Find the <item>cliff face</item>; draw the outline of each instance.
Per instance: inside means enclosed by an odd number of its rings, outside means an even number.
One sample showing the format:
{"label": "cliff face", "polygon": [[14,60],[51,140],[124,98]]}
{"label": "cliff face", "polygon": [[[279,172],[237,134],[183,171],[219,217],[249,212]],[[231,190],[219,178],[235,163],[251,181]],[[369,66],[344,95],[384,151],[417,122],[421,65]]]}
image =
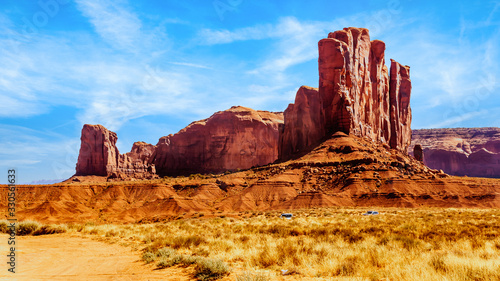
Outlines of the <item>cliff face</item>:
{"label": "cliff face", "polygon": [[165,136],[159,140],[154,158],[157,172],[160,176],[185,174],[222,172],[228,170],[244,169],[269,164],[276,160],[278,156],[278,125],[283,122],[283,114],[263,111],[257,111],[246,107],[236,106],[228,110],[215,113],[210,118],[192,123],[174,135]]}
{"label": "cliff face", "polygon": [[421,145],[423,149],[424,163],[431,168],[436,169],[440,169],[449,174],[460,176],[485,177],[491,177],[500,178],[500,128],[456,128],[454,129],[431,129],[413,130],[412,142],[412,146]]}
{"label": "cliff face", "polygon": [[117,137],[116,133],[110,131],[100,125],[93,125],[85,124],[82,130],[81,139],[81,146],[76,167],[76,175],[93,175],[106,176],[110,175],[112,170],[117,166],[119,152],[116,146]]}
{"label": "cliff face", "polygon": [[[311,122],[297,122],[297,118],[301,116],[315,123],[316,128],[313,134],[307,138],[307,144],[317,144],[324,138],[338,131],[359,136],[366,137],[378,142],[386,143],[392,148],[406,152],[411,140],[411,111],[410,106],[411,84],[408,66],[403,66],[395,61],[391,60],[390,76],[385,65],[385,43],[378,40],[370,41],[368,29],[356,28],[347,28],[329,34],[327,38],[320,40],[318,44],[319,54],[318,66],[319,72],[319,84],[318,99],[314,93],[304,94],[304,88],[299,89],[295,104],[289,106],[285,114],[284,127],[281,131],[280,144],[284,149],[280,149],[280,160],[290,159],[292,153],[296,153],[303,149],[307,150],[308,145],[303,145],[297,139],[311,131]],[[310,112],[309,108],[319,108],[319,118],[316,112]],[[309,97],[305,102],[303,96]]]}
{"label": "cliff face", "polygon": [[318,89],[305,86],[302,86],[297,93],[294,104],[290,104],[284,113],[286,121],[286,126],[283,124],[280,125],[280,131],[279,154],[282,160],[286,160],[289,156],[311,148],[324,136],[324,127],[319,125],[321,122],[321,104]]}
{"label": "cliff face", "polygon": [[104,176],[123,179],[128,177],[139,178],[154,178],[155,168],[151,163],[151,157],[155,148],[153,145],[142,142],[136,142],[133,146],[132,151],[123,155],[120,154],[116,145],[117,137],[116,133],[110,131],[101,125],[93,125],[85,124],[82,130],[81,141],[81,146],[77,164],[75,176],[82,176],[91,175]]}

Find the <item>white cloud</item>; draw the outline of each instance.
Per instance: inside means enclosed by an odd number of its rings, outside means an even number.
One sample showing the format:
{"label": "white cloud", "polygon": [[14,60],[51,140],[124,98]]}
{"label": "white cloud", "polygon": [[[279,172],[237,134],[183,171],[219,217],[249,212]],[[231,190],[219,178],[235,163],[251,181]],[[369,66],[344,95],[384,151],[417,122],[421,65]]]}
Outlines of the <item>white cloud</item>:
{"label": "white cloud", "polygon": [[88,17],[98,34],[111,45],[123,49],[132,49],[140,44],[142,23],[136,15],[126,9],[124,1],[111,1],[89,0],[77,0],[76,2],[78,7],[82,12],[84,16]]}

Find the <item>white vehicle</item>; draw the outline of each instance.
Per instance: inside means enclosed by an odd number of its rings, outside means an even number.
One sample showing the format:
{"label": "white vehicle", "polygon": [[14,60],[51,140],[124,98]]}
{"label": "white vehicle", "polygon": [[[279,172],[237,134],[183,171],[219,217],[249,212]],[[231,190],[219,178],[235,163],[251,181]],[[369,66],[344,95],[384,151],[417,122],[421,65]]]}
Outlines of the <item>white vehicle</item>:
{"label": "white vehicle", "polygon": [[380,213],[377,211],[367,211],[367,212],[362,215],[377,215]]}
{"label": "white vehicle", "polygon": [[280,217],[280,218],[291,219],[292,219],[293,215],[294,214],[288,213],[282,213]]}

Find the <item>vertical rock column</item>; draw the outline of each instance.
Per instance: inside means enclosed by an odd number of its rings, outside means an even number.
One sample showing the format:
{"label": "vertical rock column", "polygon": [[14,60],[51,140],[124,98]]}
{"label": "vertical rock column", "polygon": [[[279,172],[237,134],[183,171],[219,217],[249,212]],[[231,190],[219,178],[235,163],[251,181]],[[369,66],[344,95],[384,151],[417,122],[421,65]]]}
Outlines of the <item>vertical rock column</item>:
{"label": "vertical rock column", "polygon": [[411,120],[412,120],[410,104],[411,88],[411,81],[409,75],[410,66],[403,66],[397,62],[391,59],[390,80],[390,106],[391,130],[390,147],[402,151],[407,151],[411,141]]}
{"label": "vertical rock column", "polygon": [[119,152],[116,146],[117,137],[116,133],[110,131],[100,125],[93,125],[85,124],[82,130],[81,141],[81,146],[76,167],[76,175],[90,175],[107,176],[117,167]]}

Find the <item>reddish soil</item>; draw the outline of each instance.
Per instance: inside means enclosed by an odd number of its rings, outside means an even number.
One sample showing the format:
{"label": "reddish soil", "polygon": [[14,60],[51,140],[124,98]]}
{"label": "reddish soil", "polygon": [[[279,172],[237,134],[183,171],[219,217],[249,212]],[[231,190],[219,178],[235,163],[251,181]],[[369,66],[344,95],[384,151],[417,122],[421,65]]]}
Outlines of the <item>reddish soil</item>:
{"label": "reddish soil", "polygon": [[[174,267],[162,270],[156,270],[154,265],[145,265],[141,258],[140,252],[131,250],[130,248],[108,243],[95,241],[87,238],[74,237],[65,234],[61,235],[33,236],[23,236],[17,237],[18,260],[15,274],[6,276],[7,269],[1,274],[0,280],[86,280],[126,280],[194,280],[191,270],[180,267]],[[0,251],[3,257],[7,254],[6,247],[1,247]],[[7,241],[7,235],[0,235],[1,239]]]}

